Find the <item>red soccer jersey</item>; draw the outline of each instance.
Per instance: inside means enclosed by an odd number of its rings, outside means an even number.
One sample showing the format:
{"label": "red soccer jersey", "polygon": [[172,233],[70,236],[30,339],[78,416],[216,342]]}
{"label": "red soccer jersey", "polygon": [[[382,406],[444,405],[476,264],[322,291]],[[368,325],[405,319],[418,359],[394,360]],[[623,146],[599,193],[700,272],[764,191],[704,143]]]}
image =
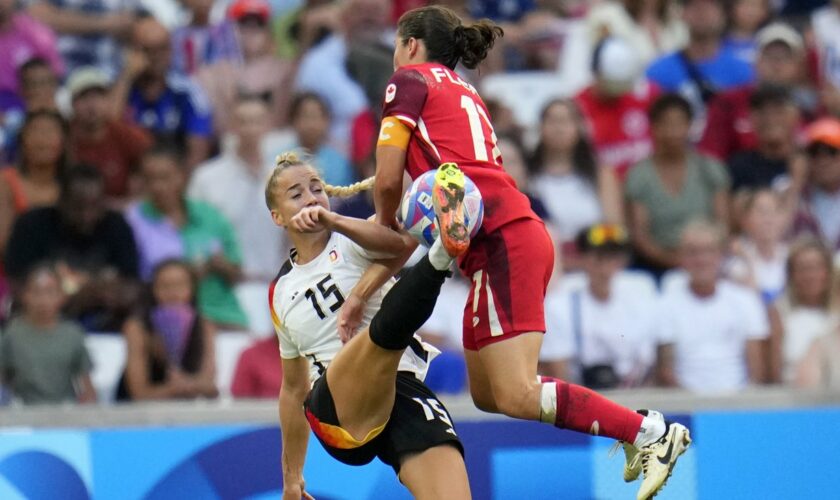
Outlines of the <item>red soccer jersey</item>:
{"label": "red soccer jersey", "polygon": [[473,86],[463,80],[453,71],[437,62],[401,67],[391,78],[386,89],[382,117],[392,116],[413,130],[407,152],[407,171],[413,179],[445,162],[455,162],[473,180],[482,194],[485,210],[482,231],[490,232],[513,220],[525,218],[539,219],[531,209],[529,199],[518,190],[514,181],[503,169],[501,156],[496,144],[496,137],[485,105]]}
{"label": "red soccer jersey", "polygon": [[658,89],[650,82],[642,82],[632,91],[615,98],[607,99],[599,97],[591,86],[583,90],[575,99],[587,122],[598,160],[601,165],[616,168],[622,178],[629,167],[650,155],[652,148],[648,115],[648,108],[658,93]]}

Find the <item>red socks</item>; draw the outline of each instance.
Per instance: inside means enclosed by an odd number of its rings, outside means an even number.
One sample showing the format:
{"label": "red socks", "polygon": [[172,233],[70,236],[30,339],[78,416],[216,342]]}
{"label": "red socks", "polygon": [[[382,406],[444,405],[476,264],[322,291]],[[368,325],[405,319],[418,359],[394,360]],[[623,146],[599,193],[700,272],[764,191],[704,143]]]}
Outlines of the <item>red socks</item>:
{"label": "red socks", "polygon": [[643,420],[642,415],[611,401],[590,389],[548,377],[539,377],[542,383],[556,383],[556,417],[554,425],[559,428],[564,428],[580,432],[609,437],[631,443],[635,441]]}

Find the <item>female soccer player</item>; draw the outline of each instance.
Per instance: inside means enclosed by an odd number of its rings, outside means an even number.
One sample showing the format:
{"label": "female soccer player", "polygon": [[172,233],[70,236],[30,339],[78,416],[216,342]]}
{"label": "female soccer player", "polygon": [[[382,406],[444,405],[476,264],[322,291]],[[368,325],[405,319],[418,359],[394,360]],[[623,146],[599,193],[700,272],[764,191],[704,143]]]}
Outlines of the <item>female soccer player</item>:
{"label": "female soccer player", "polygon": [[[414,178],[446,161],[456,163],[481,191],[485,205],[485,217],[480,231],[458,262],[462,273],[473,280],[472,293],[465,308],[463,339],[473,400],[480,409],[519,418],[542,421],[563,428],[611,437],[623,441],[628,458],[624,479],[635,479],[643,468],[646,474],[638,498],[649,498],[663,486],[677,459],[690,443],[689,431],[682,425],[624,408],[585,388],[559,380],[537,377],[536,368],[545,325],[543,305],[546,287],[553,270],[553,244],[541,220],[532,212],[527,198],[504,171],[489,113],[475,88],[454,73],[457,63],[473,69],[483,60],[503,30],[486,19],[466,27],[453,12],[438,5],[411,10],[399,18],[394,57],[395,72],[386,88],[382,121],[376,153],[377,159],[374,194],[378,223],[395,228],[404,171]],[[454,242],[442,231],[443,245],[452,250],[460,249],[461,242]]]}
{"label": "female soccer player", "polygon": [[[269,299],[272,318],[279,337],[284,376],[279,401],[283,446],[284,499],[312,498],[304,491],[303,467],[308,439],[307,422],[328,453],[345,464],[362,465],[377,457],[393,467],[402,483],[419,499],[470,498],[462,447],[446,410],[423,381],[429,361],[439,352],[413,335],[429,317],[453,259],[438,240],[423,259],[397,283],[393,285],[394,270],[400,268],[417,244],[411,237],[375,223],[341,216],[330,211],[327,191],[315,168],[291,155],[281,156],[265,188],[266,203],[276,224],[285,228],[295,248],[270,288]],[[342,346],[337,327],[337,312],[352,293],[365,299],[364,318],[369,327]],[[391,257],[391,266],[371,263]]]}

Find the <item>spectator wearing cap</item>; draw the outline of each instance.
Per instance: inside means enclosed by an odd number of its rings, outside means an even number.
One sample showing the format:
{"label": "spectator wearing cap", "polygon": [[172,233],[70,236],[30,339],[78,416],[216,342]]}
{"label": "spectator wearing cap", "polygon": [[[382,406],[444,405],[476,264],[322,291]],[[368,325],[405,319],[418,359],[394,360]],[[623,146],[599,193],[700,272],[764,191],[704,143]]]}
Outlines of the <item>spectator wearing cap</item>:
{"label": "spectator wearing cap", "polygon": [[840,253],[840,120],[833,118],[825,118],[815,122],[806,129],[807,147],[807,181],[799,204],[795,226],[797,233],[809,233],[824,240],[829,247]]}
{"label": "spectator wearing cap", "polygon": [[714,159],[699,154],[690,147],[688,138],[692,115],[691,104],[678,94],[664,94],[654,102],[650,110],[654,146],[652,156],[631,168],[625,186],[625,195],[629,205],[630,227],[633,245],[636,251],[637,265],[658,275],[678,264],[678,247],[680,236],[686,224],[694,219],[703,218],[726,225],[728,197],[729,177],[724,167]]}
{"label": "spectator wearing cap", "polygon": [[34,209],[23,214],[15,221],[7,247],[5,264],[8,275],[19,289],[28,271],[39,262],[48,261],[56,262],[63,288],[69,299],[66,309],[70,317],[80,320],[91,331],[114,331],[118,329],[124,315],[135,297],[138,266],[138,256],[132,231],[121,214],[107,209],[104,200],[104,181],[99,170],[91,166],[80,165],[68,169],[61,182],[61,191],[56,205]]}
{"label": "spectator wearing cap", "polygon": [[265,182],[274,167],[274,163],[265,161],[261,150],[264,139],[270,128],[270,119],[268,105],[259,97],[244,97],[236,103],[233,110],[235,147],[231,150],[223,152],[220,156],[202,164],[195,170],[187,188],[187,197],[208,203],[221,212],[231,223],[238,241],[242,243],[242,265],[245,280],[261,283],[264,289],[273,278],[287,257],[284,253],[286,242],[282,233],[275,230],[270,216],[265,209],[264,194]]}
{"label": "spectator wearing cap", "polygon": [[642,61],[629,43],[618,37],[608,37],[599,42],[593,53],[592,66],[595,82],[576,96],[575,100],[584,116],[596,151],[599,164],[615,169],[622,179],[628,168],[649,155],[651,150],[651,139],[647,110],[659,91],[656,86],[643,77]]}
{"label": "spectator wearing cap", "polygon": [[270,16],[270,5],[264,0],[236,0],[228,10],[228,19],[233,23],[238,36],[241,53],[241,59],[226,59],[207,66],[198,71],[196,78],[210,99],[214,112],[214,124],[217,135],[223,136],[234,131],[235,119],[232,113],[240,96],[260,96],[268,103],[272,128],[281,128],[287,124],[288,109],[296,64],[275,57],[269,24]]}
{"label": "spectator wearing cap", "polygon": [[735,154],[730,160],[728,165],[732,181],[731,188],[733,192],[770,188],[786,194],[786,209],[790,214],[795,204],[795,197],[801,188],[805,169],[804,160],[798,153],[796,137],[800,121],[800,115],[789,91],[784,87],[773,85],[767,85],[758,88],[750,97],[751,122],[756,133],[757,143],[756,148]]}
{"label": "spectator wearing cap", "polygon": [[187,165],[192,168],[209,157],[213,138],[213,126],[210,104],[202,89],[190,78],[173,71],[172,62],[172,46],[169,34],[165,27],[152,18],[145,18],[134,24],[131,40],[131,47],[126,51],[124,69],[112,88],[112,112],[114,117],[119,119],[128,114],[133,121],[153,134],[157,141],[168,143],[186,152]]}
{"label": "spectator wearing cap", "polygon": [[130,186],[130,182],[137,170],[140,158],[152,143],[151,136],[143,129],[135,125],[124,121],[111,119],[109,95],[111,84],[109,78],[100,69],[93,67],[78,68],[71,74],[67,84],[71,98],[73,109],[69,135],[69,154],[76,161],[97,167],[102,173],[105,183],[105,194],[115,205],[123,205],[134,190]]}
{"label": "spectator wearing cap", "polygon": [[216,23],[211,23],[211,11],[213,7],[213,0],[183,0],[182,4],[190,14],[190,21],[187,25],[178,27],[172,32],[173,68],[178,73],[189,75],[193,75],[202,67],[220,60],[239,60],[240,53],[233,24],[226,20]]}
{"label": "spectator wearing cap", "polygon": [[691,137],[697,140],[704,129],[706,114],[706,105],[718,92],[752,82],[754,77],[751,65],[739,59],[733,53],[722,46],[722,37],[726,20],[723,0],[683,0],[683,19],[689,30],[689,41],[684,49],[664,56],[653,62],[647,70],[647,76],[665,91],[679,93],[689,100],[694,111],[695,120]]}
{"label": "spectator wearing cap", "polygon": [[133,2],[126,3],[115,0],[35,0],[27,3],[29,14],[54,30],[58,35],[58,49],[69,73],[80,67],[87,66],[96,66],[112,77],[118,73],[120,61],[120,41],[128,36],[137,18],[132,9]]}
{"label": "spectator wearing cap", "polygon": [[545,368],[541,373],[566,380],[575,380],[588,387],[599,389],[636,386],[642,383],[648,373],[654,358],[654,326],[655,285],[649,277],[625,271],[629,260],[630,246],[626,231],[622,226],[611,224],[596,224],[583,229],[576,239],[583,275],[581,280],[571,279],[571,283],[552,289],[546,300],[546,334],[539,360]]}
{"label": "spectator wearing cap", "polygon": [[586,23],[590,38],[595,45],[606,36],[618,37],[627,41],[641,64],[645,66],[659,56],[680,49],[687,42],[688,34],[685,24],[680,18],[676,3],[670,0],[661,0],[642,2],[631,0],[609,0],[596,4],[587,14]]}
{"label": "spectator wearing cap", "polygon": [[[753,121],[751,117],[750,102],[758,87],[769,85],[781,86],[793,92],[802,74],[805,59],[804,44],[801,36],[789,25],[781,23],[773,23],[760,30],[755,37],[757,48],[757,57],[755,65],[757,81],[755,85],[747,85],[721,92],[709,103],[706,127],[698,146],[700,150],[726,162],[736,153],[757,147],[757,139]],[[794,100],[798,94],[792,93]]]}
{"label": "spectator wearing cap", "polygon": [[5,54],[0,60],[0,106],[3,100],[19,95],[19,81],[17,77],[20,67],[31,59],[40,58],[47,61],[55,74],[62,75],[64,70],[64,65],[58,52],[54,33],[46,26],[18,8],[19,3],[15,0],[0,0],[0,54]]}
{"label": "spectator wearing cap", "polygon": [[768,337],[769,329],[766,312],[757,292],[720,278],[720,273],[725,237],[723,228],[713,224],[695,221],[686,226],[681,234],[679,250],[681,266],[688,279],[672,280],[663,290],[657,313],[658,323],[657,373],[660,384],[703,393],[737,392],[752,383],[763,383],[765,379],[765,366],[764,341]]}

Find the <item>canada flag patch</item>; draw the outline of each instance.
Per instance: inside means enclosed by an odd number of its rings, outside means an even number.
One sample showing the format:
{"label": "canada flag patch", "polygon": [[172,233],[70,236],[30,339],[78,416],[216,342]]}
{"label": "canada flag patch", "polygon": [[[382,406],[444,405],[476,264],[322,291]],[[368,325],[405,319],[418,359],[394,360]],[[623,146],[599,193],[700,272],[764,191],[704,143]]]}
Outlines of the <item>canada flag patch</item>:
{"label": "canada flag patch", "polygon": [[386,87],[385,96],[385,103],[389,103],[393,101],[395,97],[397,89],[396,85],[393,82]]}

